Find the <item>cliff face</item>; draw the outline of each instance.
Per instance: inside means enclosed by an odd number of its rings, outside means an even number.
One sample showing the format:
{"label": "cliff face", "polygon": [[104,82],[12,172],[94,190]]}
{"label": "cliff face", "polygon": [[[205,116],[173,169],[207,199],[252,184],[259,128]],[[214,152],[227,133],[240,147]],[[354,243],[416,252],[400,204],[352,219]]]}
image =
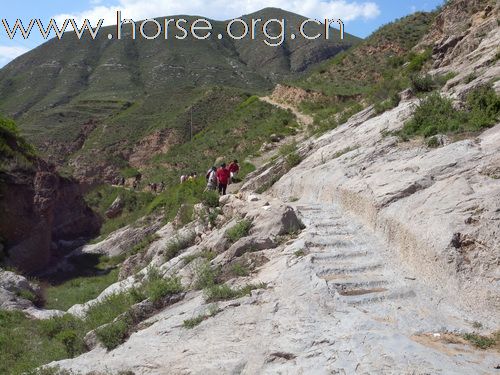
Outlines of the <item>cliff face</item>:
{"label": "cliff face", "polygon": [[2,241],[4,262],[24,272],[31,273],[42,270],[58,252],[62,241],[70,241],[83,237],[89,237],[98,233],[101,219],[85,204],[79,185],[73,180],[63,177],[56,173],[53,167],[21,147],[24,141],[18,136],[12,123],[2,120],[1,138],[5,153],[2,152],[0,174],[0,237]]}

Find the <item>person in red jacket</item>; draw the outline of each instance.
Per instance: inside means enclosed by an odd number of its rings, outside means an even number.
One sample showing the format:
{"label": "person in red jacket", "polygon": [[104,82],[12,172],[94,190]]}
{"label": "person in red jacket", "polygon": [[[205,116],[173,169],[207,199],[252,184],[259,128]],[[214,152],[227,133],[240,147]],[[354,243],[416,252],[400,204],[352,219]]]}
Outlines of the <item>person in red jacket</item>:
{"label": "person in red jacket", "polygon": [[226,193],[227,186],[229,182],[230,177],[230,173],[228,169],[227,170],[226,165],[224,162],[219,169],[217,171],[218,186],[218,190],[220,195],[225,195]]}
{"label": "person in red jacket", "polygon": [[237,160],[235,160],[229,165],[228,169],[230,173],[230,178],[232,183],[234,183],[236,182],[236,178],[240,168]]}

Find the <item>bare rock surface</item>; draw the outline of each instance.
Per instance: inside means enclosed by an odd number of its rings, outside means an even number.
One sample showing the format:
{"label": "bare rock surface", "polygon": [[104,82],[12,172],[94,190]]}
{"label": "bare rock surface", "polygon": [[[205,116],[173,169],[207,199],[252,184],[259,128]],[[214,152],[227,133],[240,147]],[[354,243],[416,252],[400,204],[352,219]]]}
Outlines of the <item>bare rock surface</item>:
{"label": "bare rock surface", "polygon": [[23,276],[17,274],[13,272],[7,271],[0,269],[0,310],[18,310],[22,311],[28,315],[37,319],[48,319],[54,316],[62,315],[62,311],[52,310],[46,310],[35,307],[34,301],[41,298],[41,292],[39,286],[31,282]]}
{"label": "bare rock surface", "polygon": [[[387,249],[382,240],[337,205],[312,205],[300,204],[298,208],[307,229],[288,246],[263,251],[270,260],[252,278],[252,282],[265,282],[268,288],[253,291],[251,295],[215,305],[206,303],[202,292],[191,292],[182,300],[145,321],[142,329],[132,334],[127,342],[110,352],[99,346],[80,357],[54,363],[62,368],[87,373],[104,369],[111,372],[132,371],[136,374],[246,374],[303,373],[311,374],[334,373],[387,373],[388,368],[393,373],[446,373],[463,374],[491,372],[500,357],[492,352],[479,352],[463,344],[450,344],[437,339],[446,332],[461,332],[470,329],[470,318],[441,298],[422,279],[410,277]],[[184,328],[183,321],[214,311],[218,311],[192,329]],[[305,255],[295,255],[300,248]]]}

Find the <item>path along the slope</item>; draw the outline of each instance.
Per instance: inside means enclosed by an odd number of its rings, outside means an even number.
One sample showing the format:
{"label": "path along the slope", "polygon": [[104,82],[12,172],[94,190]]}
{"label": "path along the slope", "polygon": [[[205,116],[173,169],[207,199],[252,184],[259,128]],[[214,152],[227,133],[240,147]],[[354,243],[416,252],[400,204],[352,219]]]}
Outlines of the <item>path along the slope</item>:
{"label": "path along the slope", "polygon": [[297,119],[297,120],[301,126],[305,127],[309,126],[313,124],[313,118],[310,116],[301,112],[295,107],[289,104],[277,101],[274,99],[270,97],[266,96],[267,97],[262,97],[259,99],[274,106],[275,106],[285,110],[289,110],[294,114]]}
{"label": "path along the slope", "polygon": [[[294,115],[299,125],[299,132],[295,135],[287,136],[279,142],[270,150],[258,156],[253,157],[248,160],[256,169],[260,168],[276,155],[278,154],[280,147],[286,144],[298,143],[306,138],[306,129],[313,124],[313,118],[310,116],[299,111],[298,109],[291,105],[276,101],[270,97],[266,96],[267,97],[259,97],[260,100],[274,106],[284,110],[290,110]],[[228,193],[237,193],[243,184],[243,182],[232,184],[228,186]]]}

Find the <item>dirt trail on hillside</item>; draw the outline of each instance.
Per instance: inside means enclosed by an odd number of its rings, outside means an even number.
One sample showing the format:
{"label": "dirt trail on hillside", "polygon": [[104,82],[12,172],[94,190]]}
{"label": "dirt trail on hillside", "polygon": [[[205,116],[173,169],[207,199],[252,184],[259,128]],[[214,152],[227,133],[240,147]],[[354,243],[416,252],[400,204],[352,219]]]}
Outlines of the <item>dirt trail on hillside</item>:
{"label": "dirt trail on hillside", "polygon": [[265,96],[267,97],[261,97],[260,100],[261,100],[279,108],[286,110],[290,110],[296,117],[300,125],[304,126],[302,127],[307,127],[313,124],[313,120],[312,116],[305,114],[300,111],[295,107],[289,104],[284,103],[276,101],[277,100],[270,98],[272,97]]}
{"label": "dirt trail on hillside", "polygon": [[[298,143],[306,138],[306,134],[307,128],[313,124],[313,118],[310,116],[301,112],[294,106],[277,101],[267,96],[265,97],[259,97],[260,100],[274,106],[284,110],[290,110],[294,115],[300,127],[300,131],[295,135],[287,136],[279,142],[270,150],[265,152],[261,155],[249,158],[248,161],[258,169],[267,163],[271,159],[278,154],[280,147],[286,144]],[[228,193],[237,193],[245,181],[228,185]]]}

